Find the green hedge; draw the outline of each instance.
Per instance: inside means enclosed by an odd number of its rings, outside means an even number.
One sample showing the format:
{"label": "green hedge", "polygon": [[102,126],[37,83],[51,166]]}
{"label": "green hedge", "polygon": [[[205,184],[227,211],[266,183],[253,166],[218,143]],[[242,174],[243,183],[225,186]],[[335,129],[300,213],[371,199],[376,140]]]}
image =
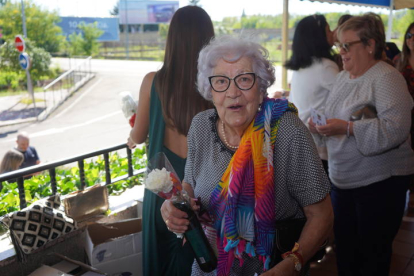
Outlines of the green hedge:
{"label": "green hedge", "polygon": [[[52,190],[49,172],[44,172],[25,181],[25,197],[28,205],[42,198],[48,197],[52,194]],[[81,185],[78,167],[66,168],[60,167],[56,169],[57,192],[62,195],[79,190]],[[20,202],[18,188],[16,182],[12,183],[3,182],[3,188],[0,194],[0,216],[16,211],[20,209]],[[85,162],[85,182],[87,187],[92,186],[96,184],[105,182],[105,176],[104,161],[101,156],[88,162]],[[114,153],[109,156],[110,162],[111,178],[112,180],[118,177],[128,174],[128,162],[126,157],[120,157],[118,153]],[[126,189],[142,183],[143,175],[139,175],[125,180],[119,181],[108,186],[108,191],[110,195],[118,195],[125,191]],[[136,170],[146,167],[146,160],[145,147],[135,149],[132,159],[133,163],[133,168]]]}

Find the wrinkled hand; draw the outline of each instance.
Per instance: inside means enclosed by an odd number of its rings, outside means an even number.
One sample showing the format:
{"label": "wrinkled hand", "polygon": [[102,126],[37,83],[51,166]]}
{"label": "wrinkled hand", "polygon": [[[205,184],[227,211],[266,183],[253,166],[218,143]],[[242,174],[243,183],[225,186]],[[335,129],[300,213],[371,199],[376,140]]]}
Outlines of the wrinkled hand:
{"label": "wrinkled hand", "polygon": [[341,135],[346,134],[348,122],[340,119],[328,119],[326,125],[322,126],[315,126],[318,133],[324,136],[328,136]]}
{"label": "wrinkled hand", "polygon": [[296,276],[300,274],[294,270],[294,261],[290,258],[286,258],[275,266],[269,270],[259,275],[262,276]]}
{"label": "wrinkled hand", "polygon": [[161,210],[161,215],[168,229],[173,232],[178,233],[183,233],[187,230],[189,223],[187,213],[184,212],[180,210],[175,207],[174,206],[170,200],[165,200],[161,207],[160,212]]}
{"label": "wrinkled hand", "polygon": [[134,149],[136,146],[135,142],[129,137],[128,136],[127,144],[129,148],[130,149]]}

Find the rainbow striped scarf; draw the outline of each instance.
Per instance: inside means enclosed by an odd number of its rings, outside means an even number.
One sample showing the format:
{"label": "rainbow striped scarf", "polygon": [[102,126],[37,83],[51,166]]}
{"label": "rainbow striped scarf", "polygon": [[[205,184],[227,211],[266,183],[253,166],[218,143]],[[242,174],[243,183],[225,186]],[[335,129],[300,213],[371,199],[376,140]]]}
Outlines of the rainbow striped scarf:
{"label": "rainbow striped scarf", "polygon": [[273,157],[274,145],[281,117],[287,110],[298,114],[294,105],[285,100],[267,98],[262,102],[262,107],[243,135],[238,149],[233,156],[219,183],[215,188],[211,196],[209,210],[214,222],[214,227],[217,232],[218,264],[217,275],[228,275],[235,257],[240,260],[240,265],[243,264],[242,252],[246,252],[251,258],[257,255],[264,265],[265,270],[269,268],[270,257],[273,246],[275,231],[275,199]]}

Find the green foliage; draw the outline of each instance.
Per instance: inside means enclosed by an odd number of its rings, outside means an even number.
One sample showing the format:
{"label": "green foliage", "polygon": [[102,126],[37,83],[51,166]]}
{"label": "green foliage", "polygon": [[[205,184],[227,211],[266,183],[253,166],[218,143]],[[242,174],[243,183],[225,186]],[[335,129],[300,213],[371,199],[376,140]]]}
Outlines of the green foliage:
{"label": "green foliage", "polygon": [[161,40],[166,41],[167,39],[168,32],[169,28],[169,25],[168,24],[160,23],[159,26],[159,35],[161,39]]}
{"label": "green foliage", "polygon": [[73,32],[69,37],[69,48],[68,50],[71,55],[85,55],[90,56],[99,54],[99,50],[101,45],[97,40],[104,32],[98,28],[97,22],[86,24],[83,22],[81,22],[78,27],[82,32],[77,34]]}
{"label": "green foliage", "polygon": [[394,26],[393,30],[399,33],[399,40],[403,42],[404,40],[403,36],[404,36],[406,30],[410,24],[414,22],[414,11],[412,10],[406,10],[405,12],[397,13],[394,18]]}
{"label": "green foliage", "polygon": [[[51,195],[52,191],[50,175],[45,172],[24,181],[25,190],[25,197],[28,205],[40,199]],[[56,171],[57,192],[63,195],[79,190],[81,186],[79,171],[79,167],[64,168],[59,166]],[[3,188],[0,194],[0,216],[12,212],[19,210],[20,202],[17,183],[11,183],[3,182]],[[105,182],[105,165],[102,157],[98,157],[84,163],[85,175],[85,179],[86,187],[92,186],[96,184]],[[111,178],[113,182],[117,178],[128,174],[128,165],[127,158],[119,156],[116,152],[109,156],[110,162]],[[121,180],[107,186],[110,195],[119,195],[127,189],[140,184],[143,180],[143,175],[139,175],[125,180]],[[133,153],[132,159],[134,171],[146,167],[146,161],[145,146],[140,149],[138,147]]]}
{"label": "green foliage", "polygon": [[[25,11],[27,35],[36,45],[36,46],[44,49],[48,52],[58,52],[62,44],[65,40],[61,29],[57,24],[60,20],[57,12],[50,12],[33,3],[31,0],[26,0],[24,3]],[[0,10],[0,24],[3,28],[3,34],[5,39],[14,39],[15,35],[21,34],[23,33],[22,26],[21,1],[8,1]]]}
{"label": "green foliage", "polygon": [[19,87],[19,83],[23,81],[25,77],[26,76],[22,73],[13,72],[9,71],[1,71],[0,76],[0,89],[11,90],[12,90],[16,91]]}
{"label": "green foliage", "polygon": [[81,55],[85,54],[84,53],[83,50],[83,46],[84,40],[82,34],[78,33],[80,34],[73,32],[75,33],[70,34],[69,37],[68,51],[70,56]]}
{"label": "green foliage", "polygon": [[[26,44],[26,48],[25,52],[27,52],[30,58],[31,66],[30,70],[31,76],[34,81],[40,80],[42,76],[47,75],[51,73],[49,69],[51,62],[51,55],[42,48],[36,47],[34,43],[30,39],[26,39],[25,44]],[[11,72],[16,74],[20,76],[25,74],[20,65],[19,64],[19,52],[15,48],[13,39],[8,39],[5,44],[0,47],[0,72]]]}

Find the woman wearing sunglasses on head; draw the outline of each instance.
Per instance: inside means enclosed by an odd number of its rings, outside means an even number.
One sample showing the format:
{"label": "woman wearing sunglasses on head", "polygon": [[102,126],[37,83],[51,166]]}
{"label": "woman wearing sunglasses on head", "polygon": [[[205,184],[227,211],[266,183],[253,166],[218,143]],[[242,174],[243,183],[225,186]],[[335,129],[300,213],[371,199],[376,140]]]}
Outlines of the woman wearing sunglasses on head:
{"label": "woman wearing sunglasses on head", "polygon": [[401,223],[404,210],[406,192],[410,181],[410,177],[414,172],[414,154],[411,148],[409,137],[411,122],[410,112],[413,106],[413,101],[408,92],[404,79],[396,69],[381,60],[385,44],[384,26],[379,16],[372,13],[353,17],[338,28],[338,44],[345,70],[339,73],[331,93],[327,99],[325,112],[327,119],[327,125],[317,126],[310,120],[310,128],[313,133],[327,137],[329,173],[333,185],[331,194],[335,217],[334,224],[338,271],[339,275],[389,275],[389,271],[392,252],[392,243]]}
{"label": "woman wearing sunglasses on head", "polygon": [[[406,31],[404,38],[403,46],[401,54],[398,56],[398,60],[396,61],[396,65],[397,69],[401,72],[405,79],[408,86],[408,91],[414,99],[414,53],[412,56],[411,52],[414,51],[414,22],[409,25]],[[411,137],[411,145],[414,150],[414,110],[412,110],[412,114]]]}

